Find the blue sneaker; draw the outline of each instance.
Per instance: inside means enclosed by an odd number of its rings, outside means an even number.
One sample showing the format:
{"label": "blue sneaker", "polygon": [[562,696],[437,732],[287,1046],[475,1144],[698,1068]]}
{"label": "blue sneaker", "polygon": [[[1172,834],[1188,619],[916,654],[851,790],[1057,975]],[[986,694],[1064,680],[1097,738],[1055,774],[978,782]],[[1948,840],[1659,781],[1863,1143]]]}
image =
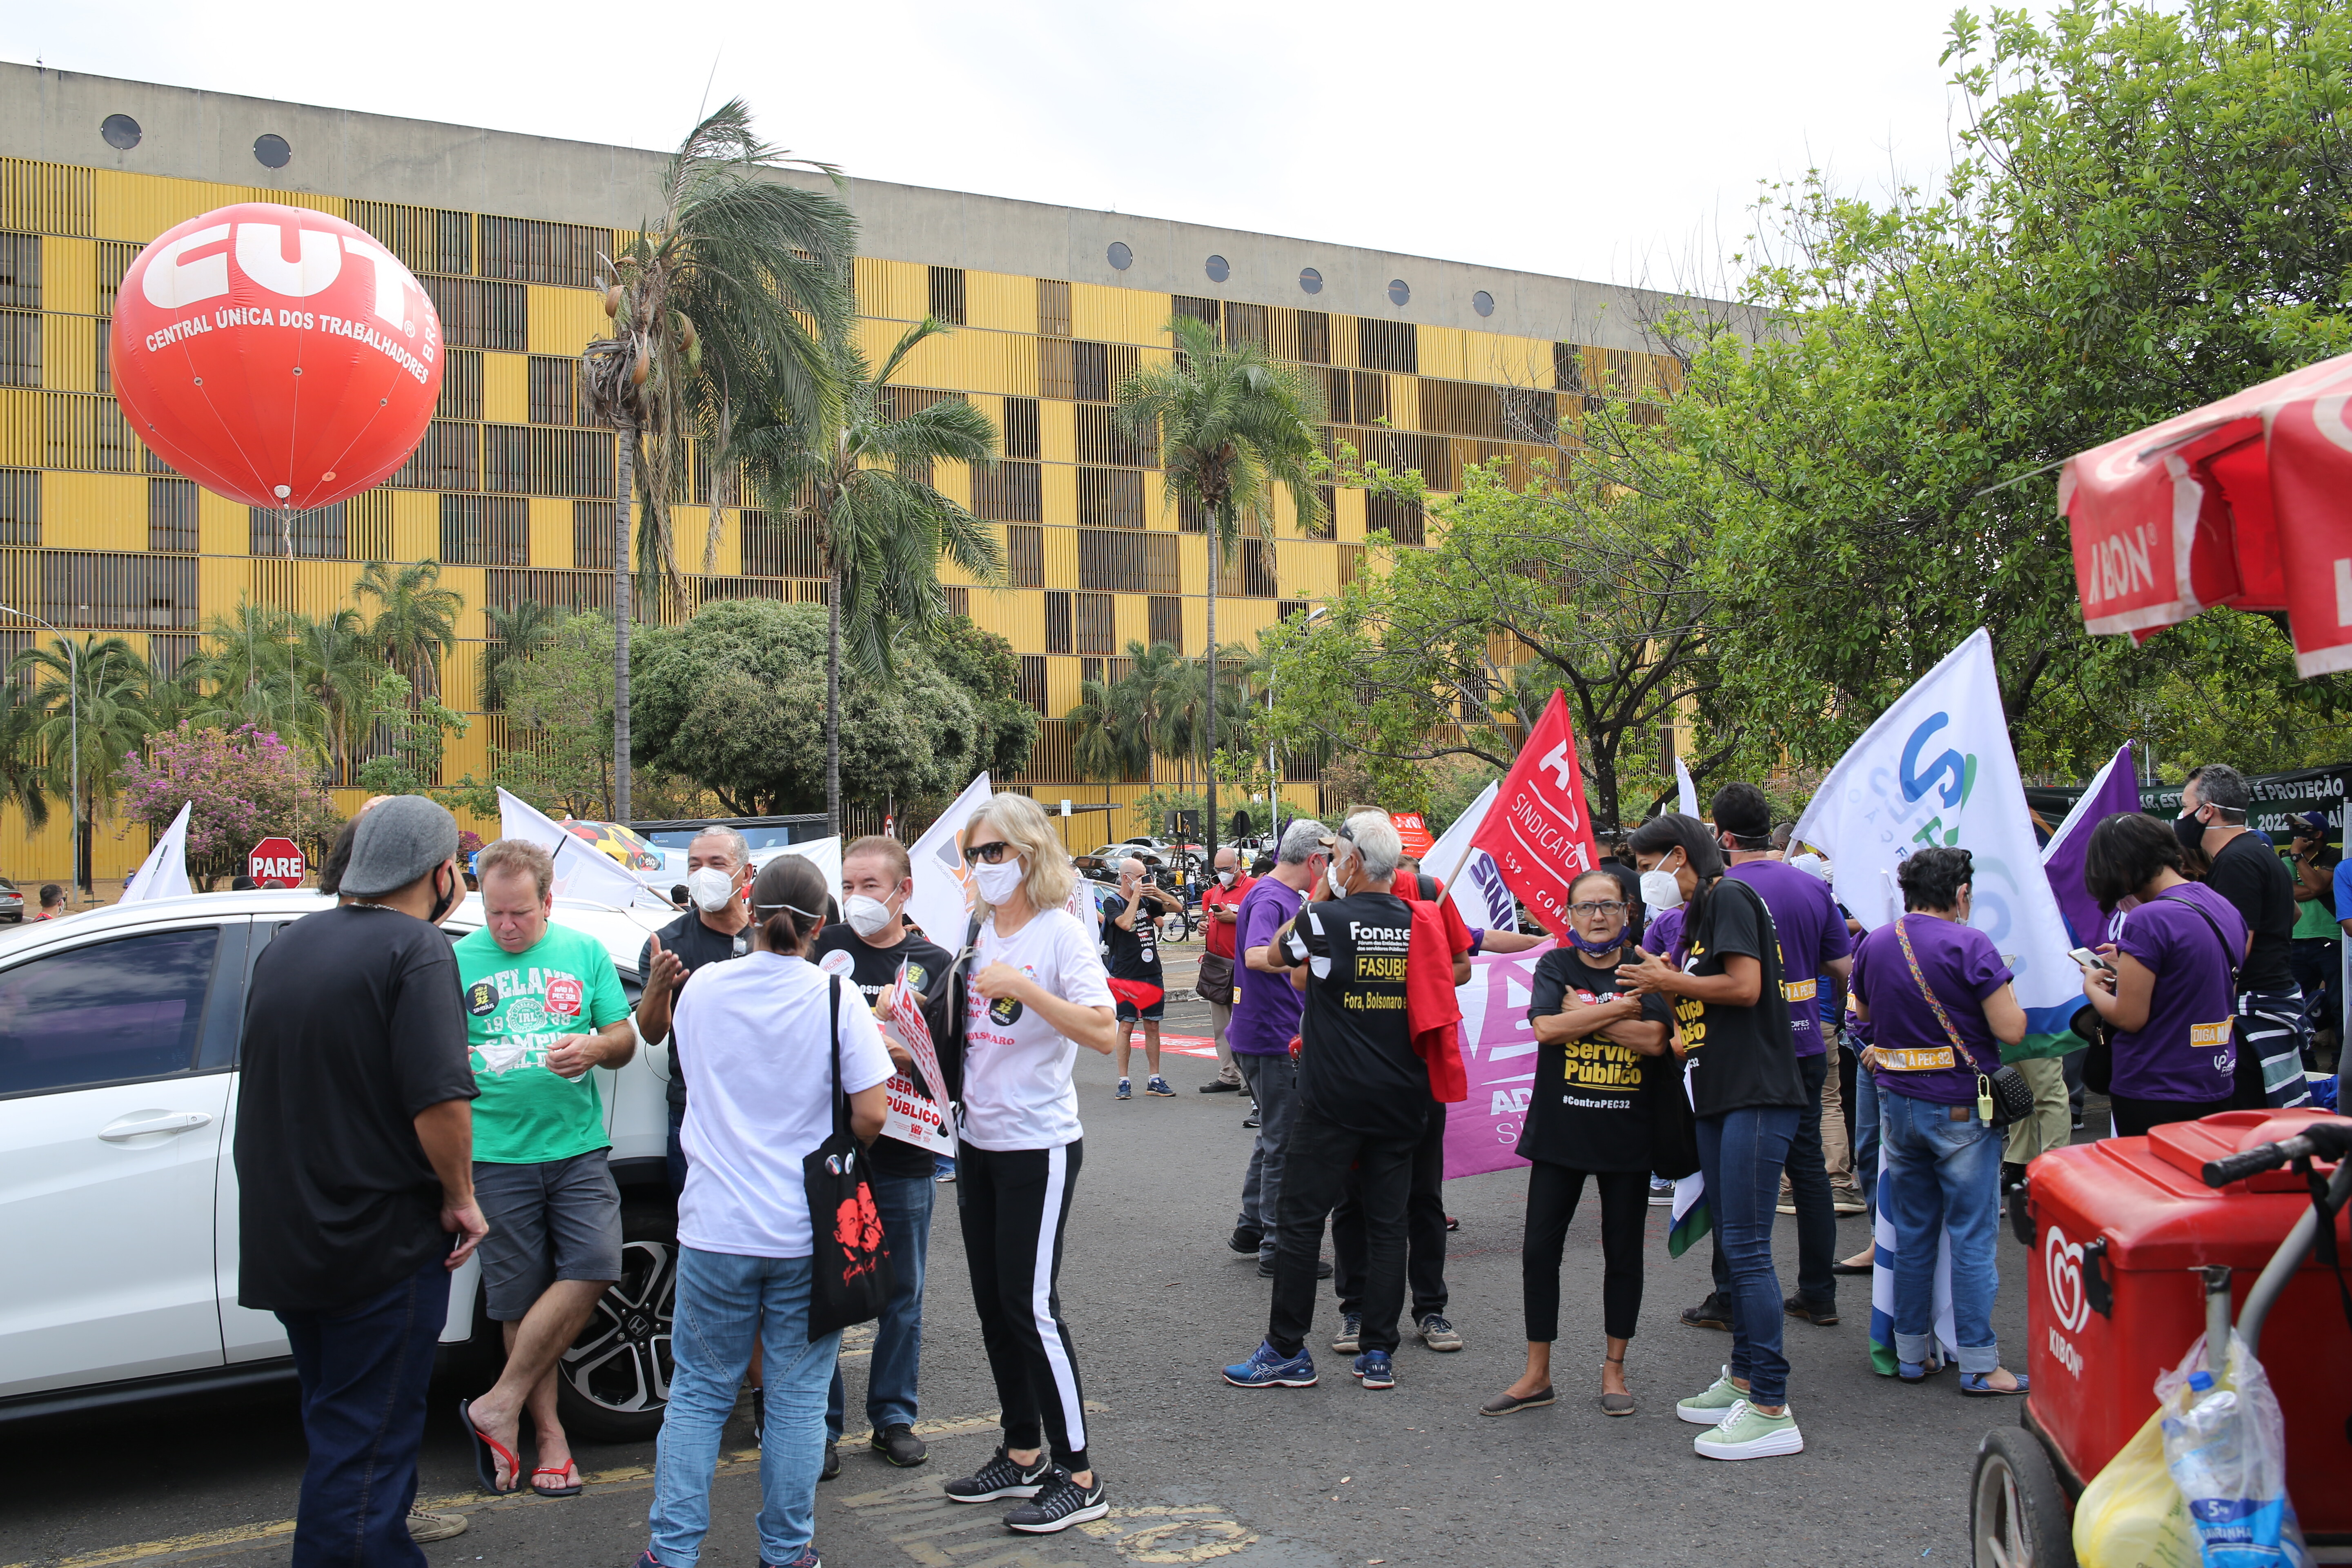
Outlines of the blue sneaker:
{"label": "blue sneaker", "polygon": [[1123,1078],[1118,1081],[1115,1098],[1120,1100],[1128,1100],[1132,1099],[1131,1082],[1129,1079]]}
{"label": "blue sneaker", "polygon": [[1385,1352],[1375,1350],[1360,1353],[1352,1363],[1352,1371],[1363,1388],[1370,1390],[1383,1390],[1394,1387],[1395,1380],[1391,1357]]}
{"label": "blue sneaker", "polygon": [[1304,1346],[1296,1357],[1284,1357],[1268,1342],[1263,1342],[1246,1362],[1222,1369],[1225,1381],[1241,1387],[1307,1387],[1316,1385],[1318,1376]]}

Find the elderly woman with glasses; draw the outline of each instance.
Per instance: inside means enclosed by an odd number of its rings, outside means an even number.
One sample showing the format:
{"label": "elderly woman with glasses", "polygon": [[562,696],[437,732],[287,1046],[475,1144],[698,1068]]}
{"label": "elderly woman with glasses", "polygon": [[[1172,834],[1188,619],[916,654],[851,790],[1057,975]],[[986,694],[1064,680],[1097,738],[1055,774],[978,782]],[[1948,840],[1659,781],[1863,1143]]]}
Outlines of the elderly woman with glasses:
{"label": "elderly woman with glasses", "polygon": [[1666,1055],[1671,1013],[1664,996],[1627,994],[1621,988],[1617,966],[1629,955],[1629,909],[1616,878],[1597,869],[1581,874],[1571,887],[1567,942],[1542,956],[1535,971],[1528,1015],[1539,1052],[1533,1093],[1517,1152],[1531,1162],[1521,1266],[1528,1355],[1524,1375],[1480,1409],[1494,1417],[1554,1402],[1550,1352],[1558,1332],[1560,1269],[1566,1234],[1589,1175],[1599,1188],[1604,1258],[1603,1314],[1607,1345],[1598,1405],[1608,1416],[1632,1415],[1635,1407],[1622,1367],[1640,1307],[1654,1108],[1658,1093],[1682,1093],[1678,1060]]}

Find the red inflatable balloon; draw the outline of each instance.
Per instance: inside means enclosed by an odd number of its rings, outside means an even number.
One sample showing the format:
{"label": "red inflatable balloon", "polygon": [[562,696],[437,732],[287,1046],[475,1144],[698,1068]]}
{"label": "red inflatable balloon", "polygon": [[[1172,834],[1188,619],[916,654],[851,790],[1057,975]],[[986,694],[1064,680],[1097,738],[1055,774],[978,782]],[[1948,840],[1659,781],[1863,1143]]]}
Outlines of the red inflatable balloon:
{"label": "red inflatable balloon", "polygon": [[442,331],[430,300],[411,272],[375,238],[339,217],[273,204],[246,202],[178,224],[149,245],[133,259],[119,290],[110,344],[114,389],[139,437],[177,469],[220,495],[256,506],[305,508],[328,505],[378,484],[403,465],[426,431],[443,375]]}

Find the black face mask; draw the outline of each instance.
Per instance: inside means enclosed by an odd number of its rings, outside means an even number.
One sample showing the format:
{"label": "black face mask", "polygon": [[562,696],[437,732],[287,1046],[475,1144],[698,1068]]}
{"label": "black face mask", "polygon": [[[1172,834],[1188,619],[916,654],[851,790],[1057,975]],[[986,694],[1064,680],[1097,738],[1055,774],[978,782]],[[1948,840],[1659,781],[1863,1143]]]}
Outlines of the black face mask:
{"label": "black face mask", "polygon": [[2206,826],[2193,813],[2176,817],[2173,825],[2176,837],[2186,850],[2200,851]]}
{"label": "black face mask", "polygon": [[441,890],[436,871],[436,901],[432,911],[427,917],[428,922],[437,925],[461,900],[463,888],[462,881],[454,878],[446,893]]}

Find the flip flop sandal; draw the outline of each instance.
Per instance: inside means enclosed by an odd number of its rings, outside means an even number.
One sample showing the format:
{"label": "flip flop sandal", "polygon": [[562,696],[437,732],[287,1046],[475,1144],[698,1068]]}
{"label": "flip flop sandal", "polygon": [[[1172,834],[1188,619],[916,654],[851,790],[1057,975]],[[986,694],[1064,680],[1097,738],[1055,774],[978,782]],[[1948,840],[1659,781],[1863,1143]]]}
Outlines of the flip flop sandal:
{"label": "flip flop sandal", "polygon": [[1978,1397],[1998,1397],[2022,1396],[2029,1393],[2030,1378],[2025,1373],[2014,1373],[2016,1387],[2005,1388],[1991,1385],[1989,1381],[1990,1373],[1963,1373],[1958,1385],[1963,1395]]}
{"label": "flip flop sandal", "polygon": [[[531,1489],[542,1498],[565,1498],[580,1496],[583,1489],[583,1483],[577,1479],[576,1463],[568,1462],[565,1466],[558,1468],[538,1468],[531,1472]],[[574,1478],[569,1485],[558,1487],[543,1487],[539,1484],[539,1477],[552,1476],[561,1480],[569,1476]]]}
{"label": "flip flop sandal", "polygon": [[[517,1490],[523,1472],[517,1456],[479,1429],[470,1419],[470,1401],[460,1400],[458,1413],[468,1437],[479,1485],[484,1491],[496,1495],[508,1495]],[[502,1459],[508,1468],[511,1482],[503,1489],[497,1483],[496,1464]]]}

